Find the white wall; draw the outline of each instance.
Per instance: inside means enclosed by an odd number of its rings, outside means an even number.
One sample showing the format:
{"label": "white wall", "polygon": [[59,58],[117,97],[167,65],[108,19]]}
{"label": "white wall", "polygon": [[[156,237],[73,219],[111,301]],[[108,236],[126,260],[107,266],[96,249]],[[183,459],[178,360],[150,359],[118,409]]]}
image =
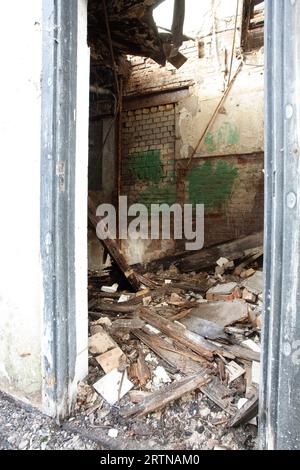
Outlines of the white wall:
{"label": "white wall", "polygon": [[0,212],[1,216],[0,249],[0,388],[34,401],[40,401],[41,377],[41,324],[43,307],[41,262],[40,257],[40,145],[41,91],[40,87],[42,52],[42,35],[41,30],[42,0],[18,1],[16,2],[2,2],[0,24],[1,61],[0,112]]}
{"label": "white wall", "polygon": [[[0,95],[0,201],[1,225],[0,238],[0,389],[42,407],[42,374],[41,359],[44,347],[43,328],[43,280],[40,250],[40,169],[41,147],[41,85],[42,63],[42,0],[17,0],[17,2],[3,2],[0,23],[0,39],[3,46],[1,54],[2,64]],[[75,266],[76,284],[76,374],[71,393],[76,394],[77,381],[82,379],[88,372],[88,354],[87,349],[88,327],[87,294],[87,192],[88,136],[89,70],[89,50],[87,44],[87,0],[78,0],[78,84],[76,118],[77,125],[76,158]],[[13,28],[11,21],[14,17]]]}

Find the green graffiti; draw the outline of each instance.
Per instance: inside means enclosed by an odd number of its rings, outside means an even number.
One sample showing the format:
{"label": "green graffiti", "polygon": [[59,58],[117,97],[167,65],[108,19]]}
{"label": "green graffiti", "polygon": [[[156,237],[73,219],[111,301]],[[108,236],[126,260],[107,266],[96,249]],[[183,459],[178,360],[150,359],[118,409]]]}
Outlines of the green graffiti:
{"label": "green graffiti", "polygon": [[124,174],[124,178],[131,177],[137,180],[150,182],[155,183],[159,182],[163,176],[163,169],[160,158],[160,150],[155,150],[151,151],[143,152],[132,154],[130,156],[125,163]]}
{"label": "green graffiti", "polygon": [[202,166],[193,168],[188,175],[187,179],[189,186],[189,202],[192,204],[204,204],[205,206],[206,213],[219,209],[227,203],[232,193],[233,185],[239,173],[237,168],[224,161],[218,161],[215,165],[210,161],[206,161]]}
{"label": "green graffiti", "polygon": [[213,134],[212,133],[208,133],[206,136],[205,140],[205,144],[207,149],[209,152],[213,152],[217,150],[217,147],[215,143]]}
{"label": "green graffiti", "polygon": [[140,194],[138,202],[150,208],[151,204],[165,204],[172,205],[176,203],[176,185],[169,185],[163,187],[157,184],[158,185],[152,185],[150,186]]}
{"label": "green graffiti", "polygon": [[240,132],[236,125],[228,122],[227,122],[214,133],[207,133],[205,140],[205,145],[208,152],[214,152],[224,145],[235,145],[239,142],[240,138]]}

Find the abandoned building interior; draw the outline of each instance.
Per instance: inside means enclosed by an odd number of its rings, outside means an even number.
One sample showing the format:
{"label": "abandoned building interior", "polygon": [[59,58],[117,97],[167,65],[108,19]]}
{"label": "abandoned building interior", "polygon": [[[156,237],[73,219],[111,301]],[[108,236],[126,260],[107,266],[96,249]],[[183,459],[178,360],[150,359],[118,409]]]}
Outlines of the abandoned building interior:
{"label": "abandoned building interior", "polygon": [[[2,216],[0,254],[0,400],[21,400],[45,418],[108,449],[201,450],[300,449],[299,409],[300,353],[299,146],[300,2],[281,0],[36,0],[18,1],[18,16],[14,2],[4,2],[0,38],[2,44],[10,43],[2,52],[6,73],[2,73],[0,124],[0,211]],[[0,441],[7,428],[0,414]],[[25,439],[29,446],[40,448],[34,437]],[[14,16],[15,36],[7,19]]]}
{"label": "abandoned building interior", "polygon": [[[258,393],[260,377],[260,345],[263,298],[264,155],[264,2],[255,0],[197,2],[197,9],[191,10],[191,1],[127,0],[106,2],[89,0],[88,5],[88,42],[90,49],[90,79],[88,211],[89,376],[79,384],[76,411],[85,413],[91,425],[112,439],[143,444],[151,442],[154,448],[226,449],[255,448],[257,435]],[[97,235],[97,224],[106,224],[96,213],[97,206],[110,203],[120,212],[120,198],[125,196],[129,206],[204,204],[204,249],[186,252],[184,239],[143,238],[102,240]]]}

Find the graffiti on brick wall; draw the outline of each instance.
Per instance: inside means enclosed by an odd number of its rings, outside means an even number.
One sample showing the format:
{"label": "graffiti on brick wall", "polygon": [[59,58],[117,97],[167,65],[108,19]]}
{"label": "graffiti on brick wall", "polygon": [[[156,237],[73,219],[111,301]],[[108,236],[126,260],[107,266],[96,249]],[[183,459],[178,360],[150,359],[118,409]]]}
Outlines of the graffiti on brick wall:
{"label": "graffiti on brick wall", "polygon": [[218,150],[224,146],[231,145],[235,145],[239,143],[240,139],[240,132],[238,128],[235,124],[229,122],[225,122],[215,133],[209,132],[205,139],[205,145],[208,152],[214,152]]}
{"label": "graffiti on brick wall", "polygon": [[168,204],[173,205],[176,201],[176,190],[174,166],[171,168],[167,161],[165,165],[161,161],[161,150],[153,150],[131,154],[124,166],[123,178],[126,180],[132,181],[133,185],[137,182],[141,182],[145,183],[144,188],[138,195],[138,203],[143,204],[148,207],[152,204]]}
{"label": "graffiti on brick wall", "polygon": [[161,162],[161,157],[160,150],[151,150],[130,155],[125,164],[124,173],[124,178],[129,178],[140,181],[149,182],[157,184],[162,179],[163,175],[163,168]]}
{"label": "graffiti on brick wall", "polygon": [[205,206],[206,213],[222,208],[230,199],[232,192],[234,183],[239,174],[238,170],[235,166],[224,161],[219,161],[215,164],[210,161],[206,161],[204,164],[198,167],[194,167],[189,173],[187,177],[189,201],[192,204],[204,204]]}

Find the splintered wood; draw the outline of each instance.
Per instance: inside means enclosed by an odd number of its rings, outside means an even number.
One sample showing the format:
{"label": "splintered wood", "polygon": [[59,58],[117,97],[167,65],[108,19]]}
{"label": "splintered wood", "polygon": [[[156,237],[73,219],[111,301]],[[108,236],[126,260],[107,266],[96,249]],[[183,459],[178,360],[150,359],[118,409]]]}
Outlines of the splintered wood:
{"label": "splintered wood", "polygon": [[205,358],[212,361],[213,359],[216,348],[205,341],[205,339],[185,329],[185,328],[171,322],[162,317],[143,308],[142,308],[137,312],[141,318],[149,323],[153,326],[169,336],[174,339],[178,341],[201,355]]}
{"label": "splintered wood", "polygon": [[208,377],[200,377],[197,375],[193,375],[182,380],[165,387],[161,390],[155,392],[149,396],[145,397],[143,401],[135,406],[126,410],[124,410],[122,414],[124,418],[134,415],[141,417],[148,414],[153,412],[182,397],[184,394],[189,393],[202,386],[208,383],[211,379]]}
{"label": "splintered wood", "polygon": [[[182,398],[182,403],[189,399],[188,394],[196,390],[216,405],[223,415],[219,423],[226,423],[230,419],[233,426],[248,422],[257,412],[257,397],[253,398],[258,389],[260,377],[260,329],[262,313],[263,274],[258,269],[258,260],[262,257],[261,233],[249,237],[205,250],[192,256],[189,254],[176,258],[176,263],[166,272],[139,274],[137,265],[134,271],[128,266],[118,248],[109,244],[108,248],[122,276],[128,280],[135,291],[143,285],[147,288],[135,293],[116,290],[122,283],[113,276],[110,283],[105,277],[106,286],[113,286],[103,289],[100,283],[92,292],[91,305],[93,309],[91,317],[98,320],[90,325],[89,351],[93,360],[105,375],[95,382],[94,387],[104,400],[113,405],[120,402],[122,417],[141,417],[153,413]],[[178,271],[179,265],[184,273],[212,266],[210,273],[183,274]],[[156,268],[167,261],[156,261]],[[127,405],[130,397],[132,405]],[[99,222],[91,216],[91,220]]]}
{"label": "splintered wood", "polygon": [[[123,255],[120,251],[115,240],[111,239],[113,238],[109,236],[105,239],[99,239],[111,257],[118,267],[121,272],[130,284],[134,291],[138,291],[141,286],[141,281],[136,275],[134,271],[128,264]],[[88,213],[89,221],[97,232],[97,226],[101,228],[103,232],[107,232],[107,228],[104,222],[101,218],[96,215],[96,208],[93,202],[89,196],[88,201]]]}

